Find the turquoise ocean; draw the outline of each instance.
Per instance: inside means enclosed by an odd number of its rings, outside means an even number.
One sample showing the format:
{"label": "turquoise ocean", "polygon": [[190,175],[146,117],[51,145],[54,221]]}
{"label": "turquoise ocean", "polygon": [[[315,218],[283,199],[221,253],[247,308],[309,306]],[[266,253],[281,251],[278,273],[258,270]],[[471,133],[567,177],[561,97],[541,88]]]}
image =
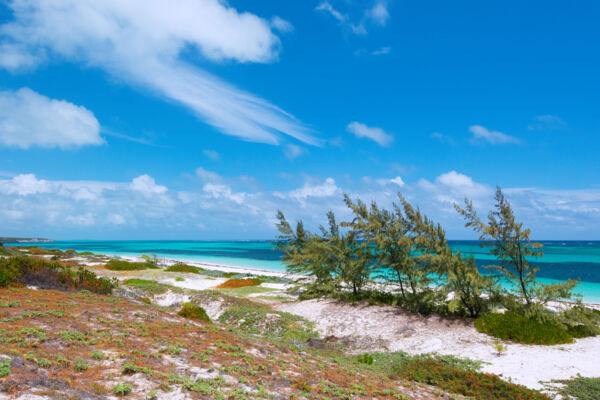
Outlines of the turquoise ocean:
{"label": "turquoise ocean", "polygon": [[[51,243],[17,244],[12,245],[30,245],[65,250],[88,251],[104,254],[139,256],[143,254],[156,254],[158,257],[184,261],[191,261],[272,271],[285,272],[285,266],[280,259],[280,253],[271,241],[57,241]],[[532,261],[540,270],[537,275],[543,283],[565,280],[571,278],[581,280],[576,292],[582,295],[585,302],[600,303],[600,241],[540,241],[544,246],[544,257]],[[463,255],[473,255],[479,266],[487,265],[497,261],[476,241],[451,241],[450,246],[455,250],[460,250]]]}

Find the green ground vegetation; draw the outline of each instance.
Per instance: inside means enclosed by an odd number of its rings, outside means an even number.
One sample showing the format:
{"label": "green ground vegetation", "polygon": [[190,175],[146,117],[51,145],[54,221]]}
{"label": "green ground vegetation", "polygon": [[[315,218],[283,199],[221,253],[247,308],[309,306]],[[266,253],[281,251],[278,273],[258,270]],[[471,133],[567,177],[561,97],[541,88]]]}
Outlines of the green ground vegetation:
{"label": "green ground vegetation", "polygon": [[596,400],[600,399],[600,377],[592,378],[588,377],[577,376],[567,380],[552,380],[553,385],[548,386],[549,389],[555,391],[557,395],[563,399],[576,400]]}
{"label": "green ground vegetation", "polygon": [[158,269],[159,267],[154,264],[150,262],[133,262],[124,260],[112,259],[108,263],[107,261],[105,268],[109,270],[116,271],[130,271],[152,269]]}

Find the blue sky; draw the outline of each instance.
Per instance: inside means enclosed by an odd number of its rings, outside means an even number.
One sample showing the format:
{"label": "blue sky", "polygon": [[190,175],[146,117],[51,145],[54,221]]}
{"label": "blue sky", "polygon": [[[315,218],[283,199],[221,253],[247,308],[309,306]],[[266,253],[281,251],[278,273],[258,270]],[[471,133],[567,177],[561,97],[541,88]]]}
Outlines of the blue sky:
{"label": "blue sky", "polygon": [[600,120],[599,116],[600,6],[597,2],[517,1],[489,2],[316,0],[300,2],[184,0],[177,3],[162,1],[15,0],[0,2],[0,234],[62,238],[250,239],[274,237],[274,213],[279,207],[292,219],[301,218],[314,228],[329,208],[347,217],[340,197],[345,192],[389,206],[398,190],[447,228],[450,238],[472,238],[452,209],[452,203],[468,196],[484,214],[490,207],[494,185],[501,185],[537,239],[600,239]]}

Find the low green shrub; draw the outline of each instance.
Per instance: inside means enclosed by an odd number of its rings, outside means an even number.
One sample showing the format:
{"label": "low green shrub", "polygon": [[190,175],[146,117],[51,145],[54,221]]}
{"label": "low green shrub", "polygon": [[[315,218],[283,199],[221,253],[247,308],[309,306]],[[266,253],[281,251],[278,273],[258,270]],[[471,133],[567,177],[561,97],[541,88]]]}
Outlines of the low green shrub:
{"label": "low green shrub", "polygon": [[4,360],[0,361],[0,378],[10,375],[11,371],[10,368],[11,360],[9,359],[2,359]]}
{"label": "low green shrub", "polygon": [[596,400],[600,399],[600,378],[590,378],[579,376],[566,380],[553,380],[552,383],[556,383],[560,385],[559,387],[555,387],[553,388],[560,397],[564,399],[579,400]]}
{"label": "low green shrub", "polygon": [[170,272],[192,273],[196,274],[200,274],[204,272],[205,270],[201,268],[188,265],[189,264],[181,263],[177,263],[172,265],[165,269],[165,271]]}
{"label": "low green shrub", "polygon": [[153,375],[153,371],[148,367],[143,367],[137,366],[133,364],[130,362],[128,362],[121,367],[121,373],[127,375],[131,375],[139,373],[142,373],[148,375]]}
{"label": "low green shrub", "polygon": [[118,396],[124,396],[130,393],[131,393],[132,389],[133,389],[131,384],[130,383],[124,382],[125,383],[120,383],[115,385],[113,388],[113,393]]}
{"label": "low green shrub", "polygon": [[72,267],[46,261],[46,260],[25,256],[0,258],[0,288],[13,284],[32,285],[44,289],[70,290],[77,289],[82,289],[101,294],[108,294],[119,285],[115,279],[99,277],[93,272],[81,267]]}
{"label": "low green shrub", "polygon": [[599,335],[600,333],[600,327],[596,326],[589,325],[585,325],[581,324],[582,325],[577,325],[568,327],[567,332],[574,338],[582,338]]}
{"label": "low green shrub", "polygon": [[205,309],[190,302],[182,303],[182,307],[178,314],[180,316],[189,319],[198,320],[208,322],[210,322],[210,319],[205,310]]}
{"label": "low green shrub", "polygon": [[509,340],[518,343],[548,345],[571,343],[573,342],[573,337],[565,328],[549,323],[544,323],[510,311],[503,313],[491,313],[475,319],[475,326],[478,331],[505,340]]}
{"label": "low green shrub", "polygon": [[373,363],[373,358],[370,354],[364,353],[366,354],[361,354],[357,356],[357,360],[358,362],[363,364],[372,365]]}
{"label": "low green shrub", "polygon": [[89,367],[87,363],[82,359],[77,359],[74,366],[75,371],[79,372],[86,371]]}
{"label": "low green shrub", "polygon": [[503,400],[507,399],[518,400],[548,400],[547,396],[537,391],[529,389],[523,386],[507,382],[495,375],[461,369],[440,359],[415,357],[409,357],[394,365],[392,376],[407,380],[414,381],[436,386],[446,391],[467,396],[479,400]]}
{"label": "low green shrub", "polygon": [[151,263],[147,262],[132,262],[124,260],[111,259],[105,266],[106,269],[114,271],[129,271],[151,269],[157,269],[160,268]]}

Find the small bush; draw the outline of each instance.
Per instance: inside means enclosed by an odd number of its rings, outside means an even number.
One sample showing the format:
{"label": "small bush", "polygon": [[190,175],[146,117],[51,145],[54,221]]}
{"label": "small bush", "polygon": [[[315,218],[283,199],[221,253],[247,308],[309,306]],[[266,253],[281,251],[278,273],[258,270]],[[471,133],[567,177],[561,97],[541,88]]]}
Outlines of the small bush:
{"label": "small bush", "polygon": [[181,310],[178,313],[178,315],[188,319],[198,320],[208,322],[210,322],[210,319],[205,310],[205,309],[192,303],[188,302],[189,303],[183,303]]}
{"label": "small bush", "polygon": [[85,371],[87,370],[89,366],[88,365],[84,360],[80,359],[77,359],[74,366],[75,371],[80,372]]}
{"label": "small bush", "polygon": [[131,363],[127,363],[121,367],[121,373],[126,375],[130,375],[138,373],[142,373],[148,375],[153,375],[153,372],[150,368],[146,367],[140,367],[135,365]]}
{"label": "small bush", "polygon": [[151,263],[147,262],[133,262],[122,260],[111,259],[105,266],[106,269],[114,271],[129,271],[151,269],[157,269],[160,268]]}
{"label": "small bush", "polygon": [[357,361],[364,364],[371,365],[373,364],[373,357],[369,354],[362,354],[357,356]]}
{"label": "small bush", "polygon": [[478,318],[475,322],[475,326],[478,331],[505,340],[509,340],[518,343],[548,345],[571,343],[573,342],[573,336],[569,334],[566,330],[556,325],[548,323],[545,324],[510,311],[502,314],[498,313],[489,314]]}
{"label": "small bush", "polygon": [[173,272],[190,273],[199,274],[205,271],[204,269],[197,267],[192,266],[182,263],[177,263],[172,265],[165,269],[165,271],[169,272]]}
{"label": "small bush", "polygon": [[3,377],[10,375],[11,371],[10,368],[11,360],[9,359],[5,359],[0,362],[0,378]]}
{"label": "small bush", "polygon": [[100,360],[104,358],[104,354],[102,352],[98,351],[94,351],[91,353],[91,357],[96,360]]}
{"label": "small bush", "polygon": [[446,391],[471,397],[478,400],[503,400],[507,399],[518,400],[548,400],[547,396],[543,394],[525,387],[504,381],[495,375],[465,370],[446,363],[439,359],[414,357],[405,359],[394,366],[392,375],[400,378],[436,386]]}
{"label": "small bush", "polygon": [[132,385],[129,383],[124,382],[126,383],[120,383],[114,386],[113,389],[113,393],[118,396],[124,396],[132,392]]}
{"label": "small bush", "polygon": [[216,288],[223,289],[233,289],[242,287],[253,286],[259,286],[262,282],[261,280],[257,279],[229,279],[229,280],[217,286],[216,287]]}

